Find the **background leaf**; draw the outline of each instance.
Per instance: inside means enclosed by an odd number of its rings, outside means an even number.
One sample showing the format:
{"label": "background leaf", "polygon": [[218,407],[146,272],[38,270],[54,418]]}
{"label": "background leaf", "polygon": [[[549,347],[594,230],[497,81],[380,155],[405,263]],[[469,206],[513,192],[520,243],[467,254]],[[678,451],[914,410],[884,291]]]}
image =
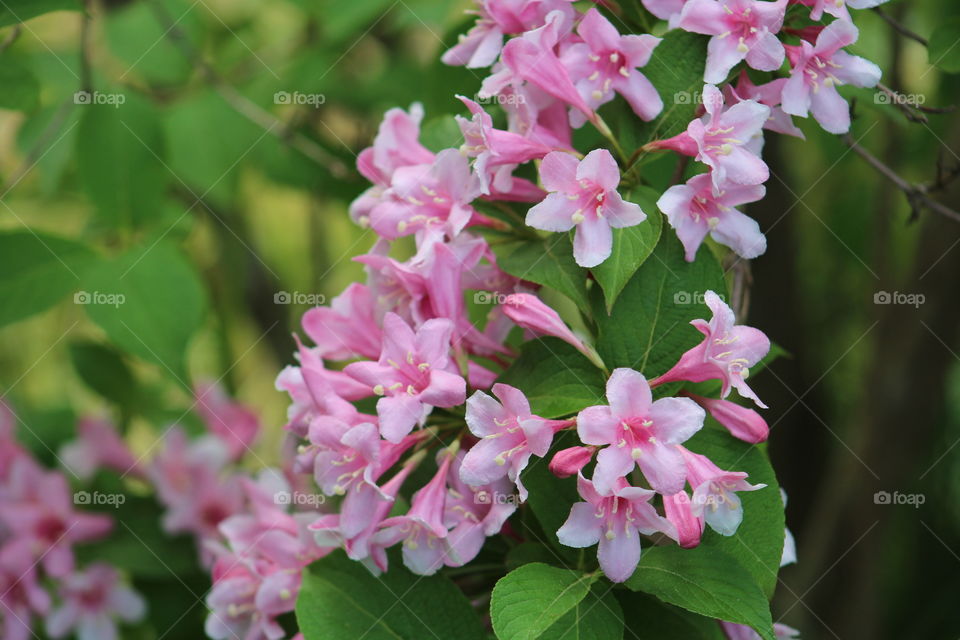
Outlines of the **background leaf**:
{"label": "background leaf", "polygon": [[5,0],[0,7],[0,27],[16,24],[50,12],[62,10],[82,10],[81,0]]}
{"label": "background leaf", "polygon": [[479,620],[467,600],[454,583],[441,576],[415,576],[393,559],[389,572],[375,578],[362,564],[347,558],[341,550],[313,563],[304,575],[304,581],[296,605],[296,618],[306,640],[421,640],[425,638],[454,638],[468,640],[484,640],[484,633]]}
{"label": "background leaf", "polygon": [[551,287],[564,294],[584,310],[589,308],[586,287],[586,271],[577,265],[573,257],[573,249],[569,234],[552,234],[541,240],[525,240],[494,245],[498,266],[511,275],[526,280]]}

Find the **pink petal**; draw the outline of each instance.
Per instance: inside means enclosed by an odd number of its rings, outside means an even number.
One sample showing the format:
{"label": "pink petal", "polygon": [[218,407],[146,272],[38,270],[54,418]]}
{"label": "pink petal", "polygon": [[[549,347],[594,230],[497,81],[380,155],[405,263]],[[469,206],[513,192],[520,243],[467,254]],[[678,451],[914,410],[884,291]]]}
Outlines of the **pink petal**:
{"label": "pink petal", "polygon": [[377,404],[377,409],[381,434],[387,441],[397,444],[405,437],[424,416],[424,406],[417,398],[404,394],[395,396],[381,398]]}
{"label": "pink petal", "polygon": [[621,228],[630,227],[642,223],[647,217],[639,205],[629,202],[624,201],[618,192],[611,190],[606,193],[604,203],[603,214],[611,228]]}
{"label": "pink petal", "polygon": [[618,368],[613,371],[606,385],[606,396],[610,404],[610,410],[612,414],[620,419],[626,419],[640,417],[646,417],[651,406],[652,396],[649,385],[642,374],[629,368]]}
{"label": "pink petal", "polygon": [[668,397],[659,399],[652,404],[649,411],[649,416],[654,424],[653,429],[657,435],[657,439],[665,444],[681,444],[702,428],[705,417],[705,411],[689,398]]}
{"label": "pink petal", "polygon": [[610,529],[613,537],[601,536],[598,551],[598,558],[600,565],[608,579],[616,583],[624,582],[633,574],[640,560],[641,548],[639,534],[636,529],[630,527],[627,531]]}
{"label": "pink petal", "polygon": [[686,31],[708,35],[719,35],[726,30],[726,19],[728,15],[722,3],[714,0],[690,0],[683,6],[678,23],[678,27]]}
{"label": "pink petal", "polygon": [[582,409],[577,418],[577,433],[584,444],[603,445],[616,443],[619,435],[620,419],[612,414],[608,406],[595,406]]}
{"label": "pink petal", "polygon": [[620,179],[619,168],[611,153],[605,149],[595,149],[586,155],[578,165],[576,171],[576,181],[587,180],[607,192],[616,189]]}
{"label": "pink petal", "polygon": [[742,51],[738,40],[732,36],[723,37],[715,36],[708,42],[708,53],[704,80],[709,83],[718,84],[725,81],[731,69],[746,57],[748,51]]}
{"label": "pink petal", "polygon": [[574,193],[580,189],[577,180],[578,162],[575,156],[564,152],[555,151],[547,154],[542,160],[539,171],[541,181],[546,189],[550,191],[560,191],[568,193]]}
{"label": "pink petal", "polygon": [[578,210],[577,201],[571,201],[564,193],[549,193],[543,201],[528,210],[525,221],[528,226],[546,231],[561,232],[570,230],[574,225],[572,218],[573,214]]}
{"label": "pink petal", "polygon": [[620,35],[616,28],[605,18],[599,12],[596,8],[591,8],[586,13],[579,25],[577,32],[594,52],[615,51],[620,50]]}
{"label": "pink petal", "polygon": [[606,260],[612,252],[612,232],[610,226],[607,222],[592,215],[588,215],[582,222],[577,225],[574,240],[574,258],[579,266],[587,268],[594,267]]}
{"label": "pink petal", "polygon": [[615,444],[602,449],[597,456],[597,463],[593,474],[592,481],[597,491],[603,494],[612,493],[618,482],[621,479],[634,469],[635,463],[630,450],[625,447],[621,448]]}
{"label": "pink petal", "polygon": [[785,50],[779,39],[772,33],[768,31],[762,34],[752,45],[749,51],[746,55],[746,59],[749,66],[755,69],[763,71],[774,71],[780,68],[783,63],[785,56]]}
{"label": "pink petal", "polygon": [[634,69],[629,71],[629,75],[626,79],[620,76],[614,82],[615,89],[627,100],[634,112],[643,120],[649,121],[655,118],[663,109],[663,102],[655,87],[643,73]]}
{"label": "pink petal", "polygon": [[592,546],[600,540],[601,534],[602,521],[596,517],[594,505],[584,502],[578,502],[573,505],[566,521],[556,533],[562,545],[577,548],[584,548]]}
{"label": "pink petal", "polygon": [[665,495],[670,495],[681,491],[685,485],[686,471],[683,458],[679,452],[674,446],[657,443],[651,446],[643,447],[643,451],[637,462],[646,479],[654,490]]}
{"label": "pink petal", "polygon": [[441,370],[432,370],[430,377],[430,384],[420,395],[421,401],[433,406],[447,408],[456,406],[464,403],[466,391],[466,382],[460,375]]}

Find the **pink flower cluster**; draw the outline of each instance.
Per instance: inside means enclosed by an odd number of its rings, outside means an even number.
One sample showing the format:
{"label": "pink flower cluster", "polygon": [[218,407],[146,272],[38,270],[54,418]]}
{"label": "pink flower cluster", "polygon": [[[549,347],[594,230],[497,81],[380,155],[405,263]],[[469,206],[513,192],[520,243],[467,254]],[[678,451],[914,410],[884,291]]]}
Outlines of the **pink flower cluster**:
{"label": "pink flower cluster", "polygon": [[[789,0],[794,4],[813,6],[809,18],[818,22],[825,12],[837,18],[828,25],[793,29],[784,27],[788,0],[642,0],[648,10],[669,22],[670,27],[710,36],[702,96],[704,115],[690,123],[684,134],[647,144],[646,150],[670,149],[706,165],[708,172],[695,175],[684,184],[670,187],[657,203],[682,242],[689,262],[707,235],[749,260],[765,252],[766,240],[755,221],[738,210],[738,206],[763,199],[769,171],[761,156],[764,129],[803,138],[803,133],[792,123],[792,116],[807,117],[810,113],[828,133],[846,133],[850,127],[849,105],[838,91],[838,86],[875,87],[882,73],[875,64],[845,51],[859,36],[843,1]],[[790,74],[756,86],[742,69],[736,83],[726,84],[732,70],[742,62],[756,71],[777,72],[787,60]],[[855,0],[847,3],[854,8],[878,6],[884,0]],[[783,44],[782,36],[796,37],[798,44]]]}
{"label": "pink flower cluster", "polygon": [[[35,636],[36,617],[44,621],[46,635],[59,639],[73,633],[81,640],[111,640],[117,637],[117,620],[131,622],[143,618],[145,606],[140,596],[122,582],[116,569],[104,563],[94,563],[79,569],[74,554],[74,546],[99,540],[109,534],[114,525],[112,517],[82,511],[77,505],[87,503],[82,493],[74,494],[64,473],[45,469],[15,439],[15,415],[8,405],[0,403],[0,616],[3,639],[24,640]],[[85,472],[93,473],[96,466],[126,465],[132,459],[110,424],[100,419],[87,419],[80,423],[81,440],[71,445],[72,457]],[[104,445],[87,456],[82,453],[94,439]]]}

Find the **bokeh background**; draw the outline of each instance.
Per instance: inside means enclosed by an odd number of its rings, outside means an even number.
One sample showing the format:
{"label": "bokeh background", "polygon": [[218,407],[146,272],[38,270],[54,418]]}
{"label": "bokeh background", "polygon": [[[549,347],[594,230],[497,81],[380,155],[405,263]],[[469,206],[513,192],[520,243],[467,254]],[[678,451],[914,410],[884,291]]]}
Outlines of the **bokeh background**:
{"label": "bokeh background", "polygon": [[[423,102],[427,146],[447,146],[453,133],[450,115],[462,109],[454,94],[475,95],[485,72],[442,66],[438,56],[469,26],[468,3],[448,0],[111,0],[88,3],[86,13],[58,11],[0,31],[0,390],[19,415],[19,437],[48,462],[83,414],[107,414],[121,424],[136,449],[147,452],[168,423],[193,423],[191,384],[215,379],[258,413],[265,426],[261,458],[275,457],[288,400],[273,388],[277,372],[291,361],[299,315],[312,303],[333,296],[363,272],[349,257],[367,250],[375,238],[347,220],[347,203],[367,186],[354,170],[355,155],[371,141],[384,109]],[[749,323],[763,329],[790,354],[756,377],[757,391],[770,404],[771,455],[789,499],[787,520],[798,541],[799,563],[783,570],[773,613],[811,638],[956,638],[960,628],[955,609],[960,587],[960,221],[926,209],[915,216],[902,193],[841,140],[803,122],[807,142],[769,135],[765,154],[773,172],[766,200],[748,209],[768,235],[769,252],[753,263]],[[960,113],[929,114],[916,123],[869,90],[855,90],[854,140],[913,184],[931,183],[960,164]],[[960,83],[947,72],[960,44],[932,63],[926,46],[900,34],[874,11],[856,12],[861,38],[853,50],[883,67],[885,84],[932,107],[960,104]],[[153,617],[169,638],[200,638],[208,578],[185,565],[157,566],[133,545],[126,563],[139,568]],[[885,6],[885,13],[924,39],[960,11],[954,0],[900,1]],[[73,295],[125,291],[130,285],[156,292],[150,300],[128,301],[111,317]],[[932,195],[946,206],[960,210],[960,191],[947,184]],[[883,304],[885,293],[922,299],[920,304]],[[155,542],[167,560],[176,555],[176,543]],[[50,248],[50,256],[37,262],[35,250],[38,245]],[[90,252],[99,267],[87,270]]]}

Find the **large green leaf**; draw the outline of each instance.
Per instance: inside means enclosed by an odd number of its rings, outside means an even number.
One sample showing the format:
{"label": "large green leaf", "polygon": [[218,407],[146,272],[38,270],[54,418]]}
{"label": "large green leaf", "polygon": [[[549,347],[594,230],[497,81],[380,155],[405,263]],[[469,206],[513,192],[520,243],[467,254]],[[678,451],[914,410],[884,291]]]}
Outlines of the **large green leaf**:
{"label": "large green leaf", "polygon": [[612,308],[614,303],[626,284],[641,265],[650,255],[656,246],[660,236],[663,222],[662,217],[656,206],[658,194],[650,188],[641,187],[628,195],[628,200],[640,204],[648,217],[644,223],[631,227],[613,230],[613,246],[611,254],[603,263],[591,269],[592,274],[603,290],[608,313]]}
{"label": "large green leaf", "polygon": [[362,564],[348,559],[342,551],[338,551],[311,565],[304,578],[296,606],[297,622],[306,640],[422,640],[426,638],[454,638],[466,640],[483,640],[485,634],[481,624],[466,598],[452,581],[440,576],[415,576],[400,566],[392,566],[383,576],[375,577]]}
{"label": "large green leaf", "polygon": [[80,0],[4,0],[0,5],[0,27],[16,24],[50,12],[62,10],[81,10],[82,6]]}
{"label": "large green leaf", "polygon": [[26,230],[0,233],[0,297],[4,301],[0,308],[0,326],[22,319],[49,308],[66,295],[80,288],[81,279],[86,269],[96,261],[96,255],[84,245],[73,241],[41,233]]}
{"label": "large green leaf", "polygon": [[692,549],[684,549],[674,545],[645,549],[635,574],[624,584],[630,589],[650,594],[665,602],[707,617],[748,625],[758,632],[764,640],[774,640],[769,604],[763,592],[748,570],[735,559],[717,549],[702,546]]}
{"label": "large green leaf", "polygon": [[513,276],[553,288],[570,298],[583,310],[589,309],[586,287],[586,271],[577,265],[573,257],[573,249],[569,234],[550,234],[544,240],[525,240],[494,245],[498,266]]}
{"label": "large green leaf", "polygon": [[690,449],[705,455],[723,469],[748,472],[748,481],[754,484],[767,484],[765,488],[756,491],[739,493],[744,514],[743,521],[734,536],[725,537],[707,528],[701,546],[722,551],[734,558],[752,574],[753,581],[761,586],[768,597],[772,596],[776,583],[783,548],[785,531],[784,508],[776,477],[768,459],[761,447],[737,440],[712,419],[708,418],[706,426],[684,445]]}
{"label": "large green leaf", "polygon": [[628,282],[609,315],[598,313],[598,353],[609,368],[629,367],[640,371],[649,378],[664,373],[688,349],[696,345],[703,336],[688,324],[693,318],[710,318],[710,312],[702,302],[703,293],[708,289],[726,297],[726,287],[720,266],[710,252],[700,251],[692,264],[684,260],[682,247],[673,233],[663,234],[655,250]]}
{"label": "large green leaf", "polygon": [[570,638],[589,640],[613,640],[621,638],[623,633],[623,617],[616,600],[606,593],[609,588],[596,583],[597,574],[586,575],[578,571],[554,567],[540,563],[530,563],[520,567],[499,580],[493,590],[490,609],[494,631],[500,640],[528,640]]}
{"label": "large green leaf", "polygon": [[[170,174],[164,165],[165,146],[164,137],[157,114],[152,105],[130,94],[92,94],[90,103],[79,106],[84,110],[78,129],[76,142],[80,179],[104,224],[116,227],[134,227],[157,218]],[[95,95],[114,100],[117,104],[95,103]]]}
{"label": "large green leaf", "polygon": [[726,640],[716,620],[705,617],[665,603],[653,597],[642,593],[619,590],[615,593],[625,615],[626,632],[624,637],[630,640],[657,640],[672,639],[695,640]]}
{"label": "large green leaf", "polygon": [[500,377],[499,381],[517,387],[525,393],[535,414],[544,417],[553,418],[575,413],[587,406],[603,403],[605,388],[605,378],[602,372],[582,354],[566,342],[554,337],[545,337],[527,342],[523,347],[521,354]]}
{"label": "large green leaf", "polygon": [[192,266],[175,247],[163,240],[133,250],[90,270],[85,280],[87,313],[107,334],[114,343],[128,352],[160,365],[182,382],[186,382],[185,353],[189,341],[202,322],[207,305],[206,294]]}

